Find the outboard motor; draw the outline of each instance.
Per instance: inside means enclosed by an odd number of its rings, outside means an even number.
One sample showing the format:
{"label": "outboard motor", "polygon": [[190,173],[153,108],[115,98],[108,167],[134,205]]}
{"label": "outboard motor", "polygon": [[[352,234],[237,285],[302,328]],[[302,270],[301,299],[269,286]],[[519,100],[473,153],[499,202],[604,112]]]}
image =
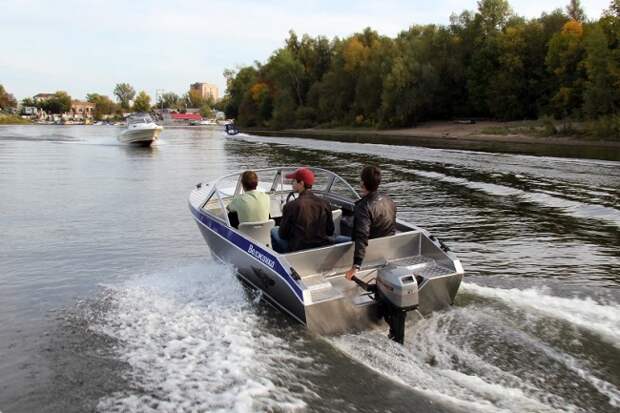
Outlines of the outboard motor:
{"label": "outboard motor", "polygon": [[353,280],[364,289],[375,294],[374,299],[378,302],[379,316],[385,319],[390,328],[389,337],[402,345],[404,341],[405,323],[407,312],[417,309],[419,304],[418,283],[414,273],[406,268],[392,265],[388,265],[378,271],[375,284],[368,284],[353,276]]}

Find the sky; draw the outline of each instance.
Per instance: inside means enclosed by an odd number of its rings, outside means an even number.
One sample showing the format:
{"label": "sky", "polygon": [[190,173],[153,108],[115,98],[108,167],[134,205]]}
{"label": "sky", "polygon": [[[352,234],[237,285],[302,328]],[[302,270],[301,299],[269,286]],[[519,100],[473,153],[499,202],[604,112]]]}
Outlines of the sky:
{"label": "sky", "polygon": [[[113,0],[0,0],[0,84],[19,99],[43,92],[67,91],[73,98],[84,99],[87,93],[98,93],[112,96],[115,83],[128,82],[138,91],[144,90],[154,98],[158,89],[184,94],[193,82],[208,82],[218,86],[221,96],[225,89],[224,70],[266,61],[273,51],[281,47],[292,28],[299,36],[306,33],[312,36],[345,37],[369,27],[384,35],[393,37],[413,24],[448,24],[450,14],[477,9],[477,0],[410,0],[358,1],[348,0],[283,1],[269,0],[254,1],[240,0],[127,1]],[[529,18],[566,6],[569,0],[513,0],[509,3],[516,14]],[[582,5],[588,18],[598,19],[611,0],[582,0]]]}

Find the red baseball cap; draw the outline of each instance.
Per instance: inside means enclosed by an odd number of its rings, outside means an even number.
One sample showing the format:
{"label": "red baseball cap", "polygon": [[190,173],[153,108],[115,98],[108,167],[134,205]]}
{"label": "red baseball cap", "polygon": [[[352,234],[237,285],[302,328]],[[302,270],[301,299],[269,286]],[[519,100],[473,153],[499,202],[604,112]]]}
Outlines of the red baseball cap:
{"label": "red baseball cap", "polygon": [[315,180],[314,172],[307,168],[303,167],[296,170],[295,172],[285,175],[286,179],[293,179],[297,181],[303,181],[307,185],[313,185]]}

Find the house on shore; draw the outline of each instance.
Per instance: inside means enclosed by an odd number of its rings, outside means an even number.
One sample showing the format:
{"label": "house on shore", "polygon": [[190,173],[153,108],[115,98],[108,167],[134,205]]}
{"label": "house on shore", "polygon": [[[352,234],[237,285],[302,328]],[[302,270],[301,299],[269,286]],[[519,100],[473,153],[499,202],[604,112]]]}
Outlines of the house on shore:
{"label": "house on shore", "polygon": [[72,100],[71,105],[71,110],[62,116],[66,115],[74,120],[87,120],[93,119],[94,116],[95,104],[85,101],[76,100]]}
{"label": "house on shore", "polygon": [[[24,115],[37,120],[56,121],[69,121],[89,123],[94,117],[95,104],[85,101],[73,99],[69,111],[61,114],[56,114],[48,113],[44,110],[38,107],[30,107],[30,106],[22,108],[22,112]],[[38,93],[31,98],[37,106],[55,96],[55,93]]]}

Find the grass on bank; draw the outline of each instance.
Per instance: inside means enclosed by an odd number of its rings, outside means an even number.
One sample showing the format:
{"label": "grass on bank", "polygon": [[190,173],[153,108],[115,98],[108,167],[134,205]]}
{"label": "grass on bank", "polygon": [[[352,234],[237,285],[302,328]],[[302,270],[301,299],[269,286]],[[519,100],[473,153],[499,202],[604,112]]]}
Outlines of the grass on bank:
{"label": "grass on bank", "polygon": [[616,141],[620,141],[620,115],[610,115],[595,120],[583,122],[578,122],[567,119],[557,121],[551,118],[543,118],[537,121],[525,122],[515,125],[513,124],[505,126],[492,126],[481,129],[480,133],[490,135],[523,135],[535,137],[548,137],[557,136]]}
{"label": "grass on bank", "polygon": [[10,114],[4,114],[0,113],[0,125],[8,125],[25,124],[29,124],[33,123],[30,120],[21,118],[22,117]]}

